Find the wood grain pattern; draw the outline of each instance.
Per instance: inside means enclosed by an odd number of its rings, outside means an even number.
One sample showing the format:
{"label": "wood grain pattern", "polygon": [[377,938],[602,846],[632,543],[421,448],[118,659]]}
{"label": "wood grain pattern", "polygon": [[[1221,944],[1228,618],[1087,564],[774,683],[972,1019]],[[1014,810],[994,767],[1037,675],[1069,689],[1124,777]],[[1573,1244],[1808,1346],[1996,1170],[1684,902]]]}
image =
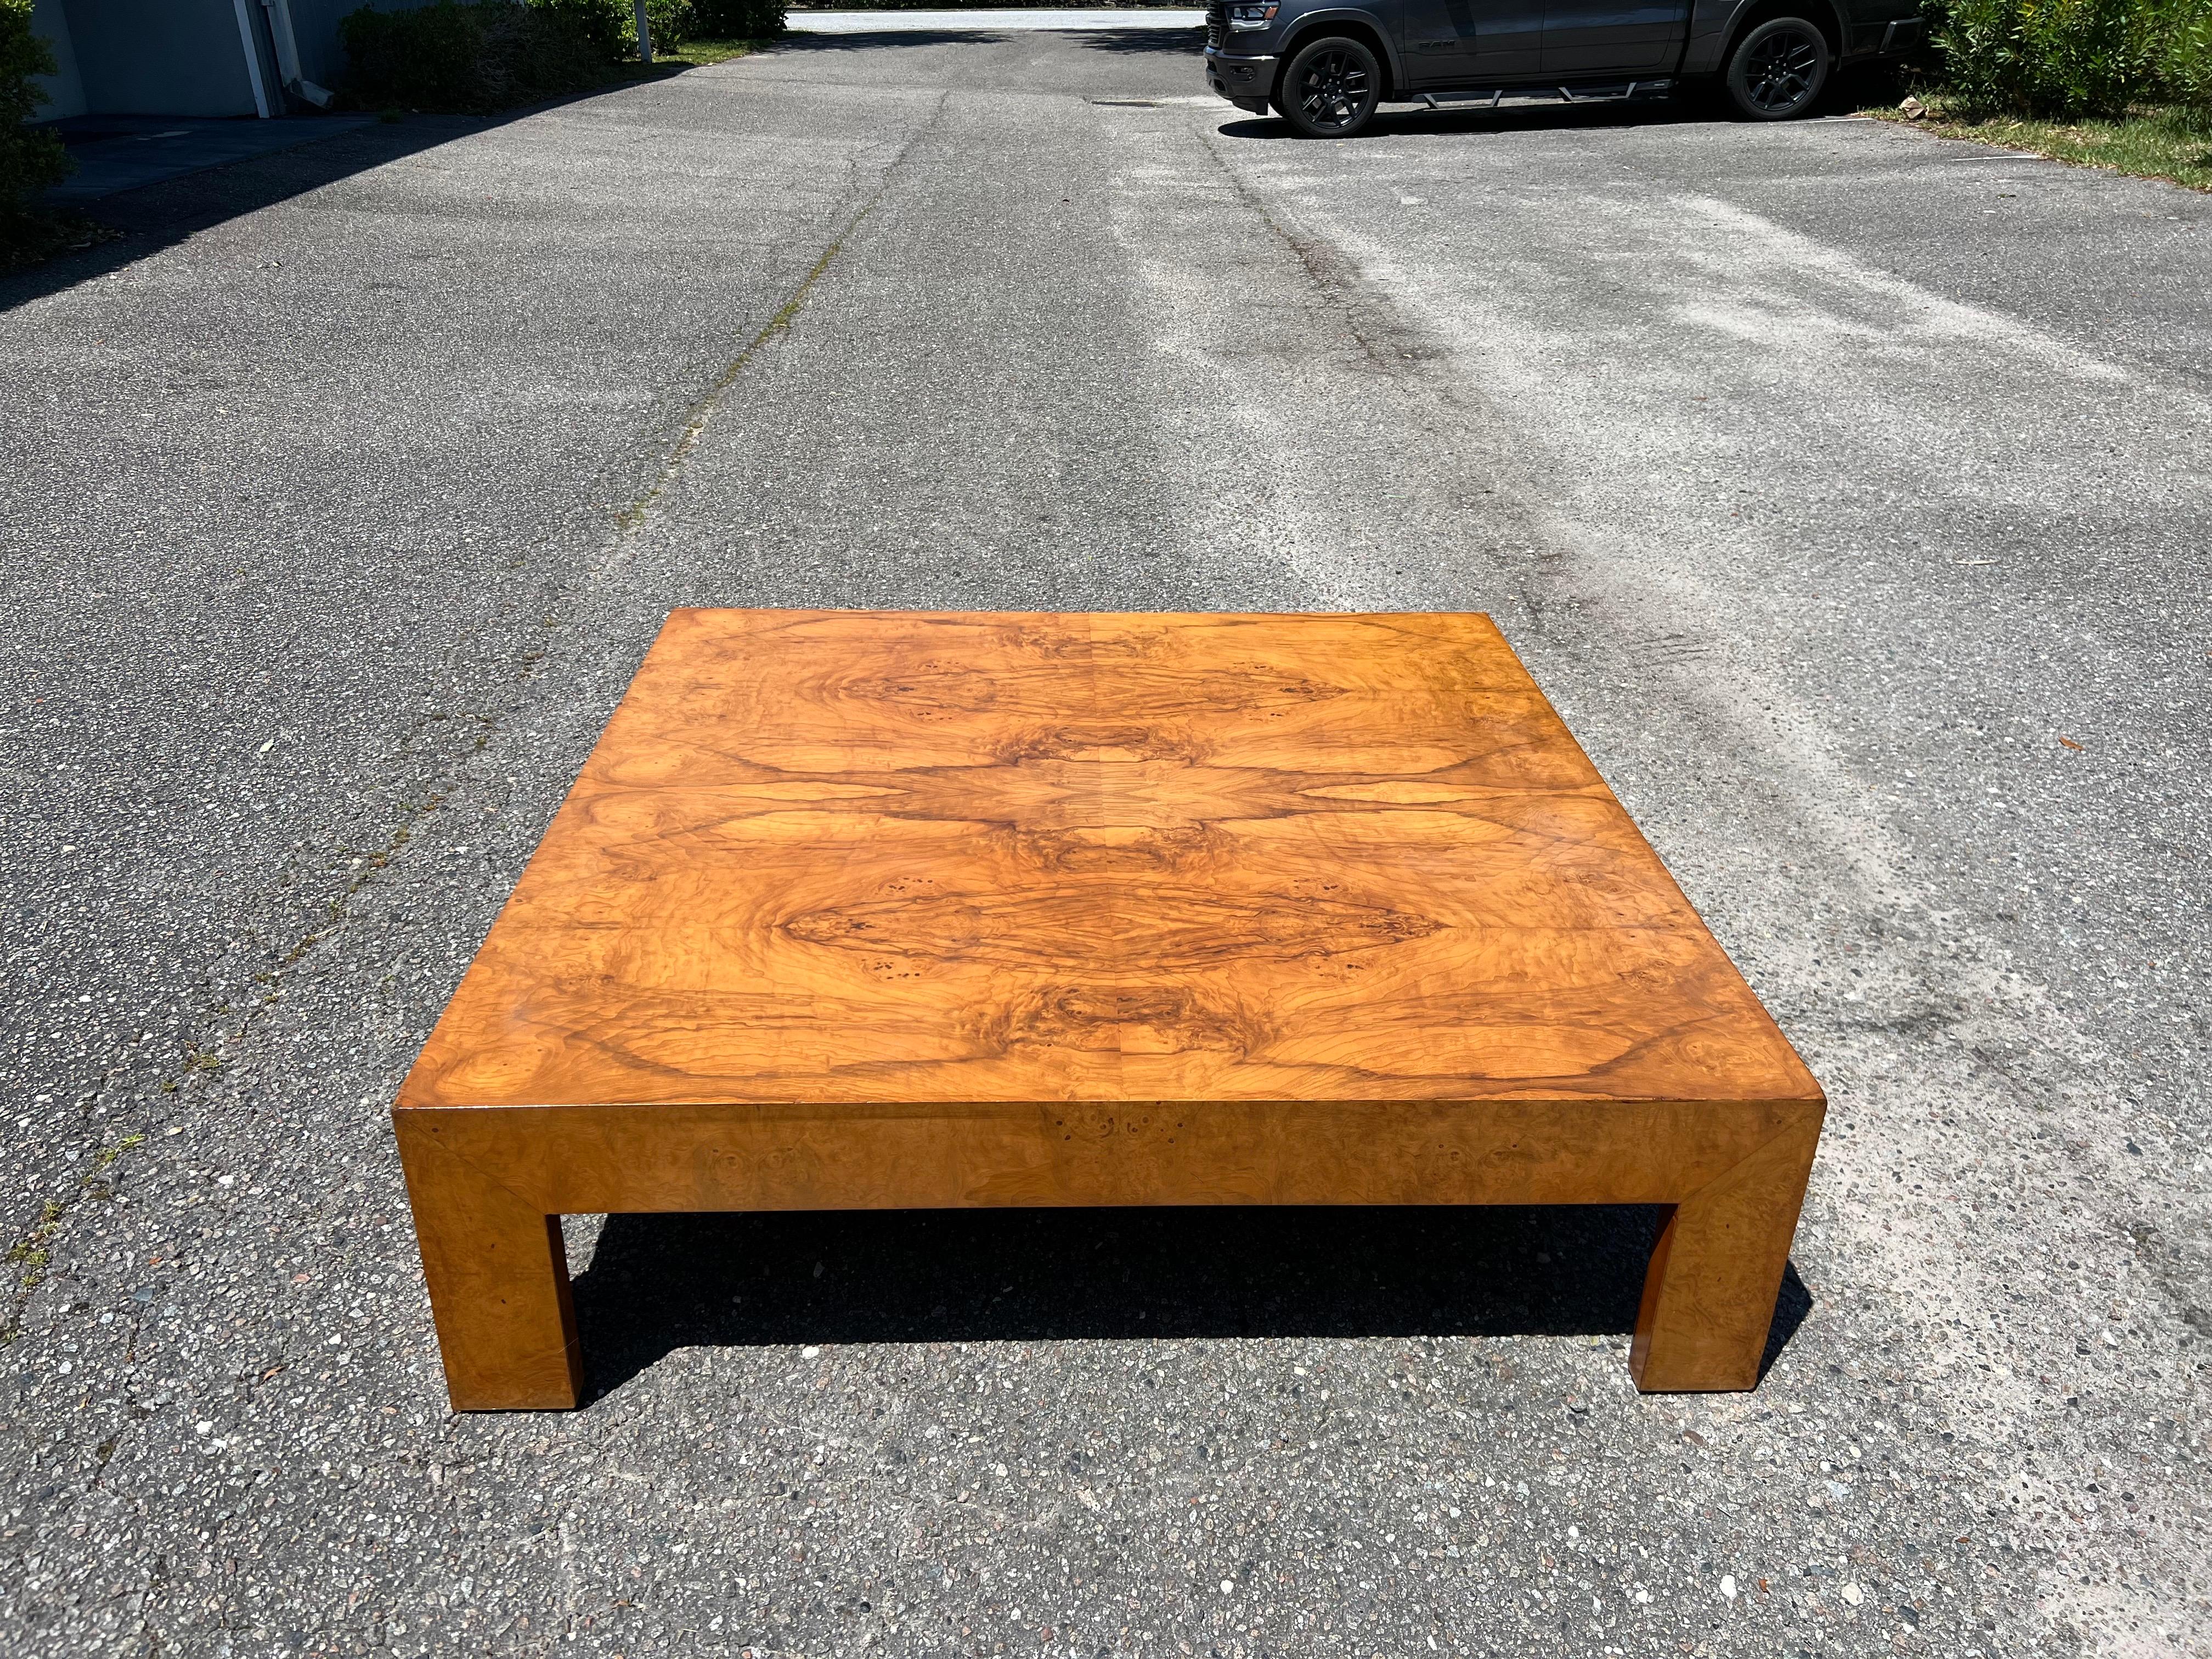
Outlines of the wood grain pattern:
{"label": "wood grain pattern", "polygon": [[[532,1214],[641,1209],[1026,1203],[1656,1201],[1682,1206],[1656,1261],[1634,1365],[1655,1387],[1745,1386],[1754,1374],[1822,1109],[1818,1088],[1487,618],[1474,616],[985,615],[695,611],[673,615],[405,1085],[395,1111],[418,1211],[470,1206],[442,1170],[470,1170]],[[519,1338],[464,1329],[482,1294],[432,1261],[424,1249],[457,1402],[561,1404],[562,1387],[487,1383]],[[538,1298],[531,1351],[574,1352],[553,1302]]]}

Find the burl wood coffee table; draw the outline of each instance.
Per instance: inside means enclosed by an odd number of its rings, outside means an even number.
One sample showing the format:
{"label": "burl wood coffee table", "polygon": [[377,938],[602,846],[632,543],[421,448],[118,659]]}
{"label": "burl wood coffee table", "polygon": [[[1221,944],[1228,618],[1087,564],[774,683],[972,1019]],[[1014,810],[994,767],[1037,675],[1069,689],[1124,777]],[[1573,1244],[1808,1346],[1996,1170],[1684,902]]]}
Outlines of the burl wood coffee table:
{"label": "burl wood coffee table", "polygon": [[1820,1091],[1492,623],[1484,616],[984,615],[691,611],[672,615],[403,1088],[393,1112],[453,1403],[457,1409],[573,1407],[582,1370],[560,1231],[562,1213],[1019,1206],[1654,1203],[1674,1206],[1649,1268],[1629,1363],[1644,1390],[1742,1389],[1755,1383],[1824,1110]]}

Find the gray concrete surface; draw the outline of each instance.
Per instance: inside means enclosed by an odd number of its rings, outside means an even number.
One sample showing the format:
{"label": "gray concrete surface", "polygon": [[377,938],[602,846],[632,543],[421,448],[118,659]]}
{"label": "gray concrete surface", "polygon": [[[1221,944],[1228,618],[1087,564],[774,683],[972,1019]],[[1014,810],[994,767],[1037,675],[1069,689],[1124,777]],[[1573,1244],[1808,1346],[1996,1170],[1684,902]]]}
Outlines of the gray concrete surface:
{"label": "gray concrete surface", "polygon": [[[2211,199],[1844,120],[1762,129],[1688,119],[1401,118],[1362,143],[1312,146],[1199,99],[1188,43],[1090,31],[960,40],[896,32],[817,40],[507,123],[380,127],[111,202],[131,238],[0,290],[5,943],[0,1015],[15,1081],[5,1214],[18,1242],[0,1373],[0,1647],[9,1653],[1052,1654],[2192,1655],[2207,1653],[2207,885]],[[1639,1399],[1624,1374],[1646,1212],[629,1218],[569,1225],[595,1397],[568,1416],[449,1417],[383,1109],[666,608],[708,605],[1483,608],[1494,613],[1828,1086],[1834,1105],[1762,1388],[1746,1396]]]}

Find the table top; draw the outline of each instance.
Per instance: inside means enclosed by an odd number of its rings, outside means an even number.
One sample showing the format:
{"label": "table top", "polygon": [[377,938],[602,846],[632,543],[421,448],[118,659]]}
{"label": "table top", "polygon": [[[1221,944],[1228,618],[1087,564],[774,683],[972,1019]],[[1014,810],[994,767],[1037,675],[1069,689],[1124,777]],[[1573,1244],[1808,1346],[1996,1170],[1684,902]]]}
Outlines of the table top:
{"label": "table top", "polygon": [[401,1108],[812,1102],[826,1108],[1012,1101],[1818,1100],[1819,1088],[1490,620],[1482,615],[972,614],[690,610],[672,615],[401,1091]]}

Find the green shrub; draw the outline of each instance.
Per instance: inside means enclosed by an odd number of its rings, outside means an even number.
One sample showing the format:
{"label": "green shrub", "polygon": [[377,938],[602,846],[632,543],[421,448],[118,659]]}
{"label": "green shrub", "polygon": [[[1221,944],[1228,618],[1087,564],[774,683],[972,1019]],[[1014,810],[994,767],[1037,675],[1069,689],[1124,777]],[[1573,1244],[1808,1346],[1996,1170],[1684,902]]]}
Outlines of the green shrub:
{"label": "green shrub", "polygon": [[2120,113],[2135,103],[2166,101],[2212,109],[2212,0],[1929,0],[1926,8],[1943,78],[1969,112],[2061,119]]}
{"label": "green shrub", "polygon": [[695,33],[702,38],[746,40],[772,39],[782,35],[787,30],[787,7],[782,0],[692,0]]}
{"label": "green shrub", "polygon": [[[696,32],[694,0],[647,0],[647,17],[653,45],[656,53],[678,51]],[[631,25],[631,46],[635,48],[634,12]]]}
{"label": "green shrub", "polygon": [[635,51],[634,9],[629,0],[527,0],[531,7],[584,43],[604,59],[611,60],[631,55]]}
{"label": "green shrub", "polygon": [[605,83],[611,76],[612,64],[632,54],[635,45],[628,7],[620,0],[527,0],[516,21],[520,74],[530,96],[580,89]]}
{"label": "green shrub", "polygon": [[349,60],[345,90],[363,103],[442,110],[472,107],[485,100],[484,66],[487,33],[482,8],[444,2],[416,9],[393,14],[366,7],[343,16],[338,28]]}
{"label": "green shrub", "polygon": [[[531,3],[566,17],[576,29],[611,58],[630,58],[637,53],[635,0],[531,0]],[[655,52],[675,51],[698,33],[694,22],[695,0],[647,0],[647,21]]]}
{"label": "green shrub", "polygon": [[436,111],[481,112],[602,84],[611,78],[612,63],[635,51],[634,27],[625,0],[440,0],[418,9],[389,13],[364,6],[341,19],[340,31],[350,63],[345,91],[359,105]]}
{"label": "green shrub", "polygon": [[2167,0],[2161,10],[2161,28],[2153,67],[2163,94],[2185,107],[2201,120],[2212,121],[2212,0]]}
{"label": "green shrub", "polygon": [[1952,88],[1970,109],[2060,118],[2118,112],[2144,83],[2141,0],[1951,0],[1940,40]]}
{"label": "green shrub", "polygon": [[0,243],[14,247],[31,240],[31,229],[46,222],[37,205],[43,191],[65,177],[73,167],[57,136],[50,131],[25,130],[24,124],[45,97],[33,83],[33,76],[55,72],[55,61],[46,40],[33,31],[31,0],[0,0]]}

